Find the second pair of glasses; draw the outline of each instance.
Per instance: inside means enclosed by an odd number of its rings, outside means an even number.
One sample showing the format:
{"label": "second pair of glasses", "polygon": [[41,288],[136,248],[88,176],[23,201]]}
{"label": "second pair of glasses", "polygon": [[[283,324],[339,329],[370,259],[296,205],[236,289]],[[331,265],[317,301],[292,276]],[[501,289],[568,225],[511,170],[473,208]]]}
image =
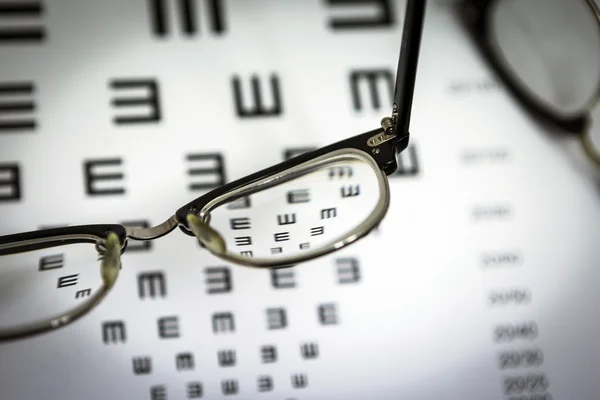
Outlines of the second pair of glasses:
{"label": "second pair of glasses", "polygon": [[463,0],[457,9],[459,17],[489,64],[520,104],[537,119],[553,128],[553,132],[579,139],[586,156],[600,168],[600,128],[598,103],[600,99],[600,10],[595,0]]}

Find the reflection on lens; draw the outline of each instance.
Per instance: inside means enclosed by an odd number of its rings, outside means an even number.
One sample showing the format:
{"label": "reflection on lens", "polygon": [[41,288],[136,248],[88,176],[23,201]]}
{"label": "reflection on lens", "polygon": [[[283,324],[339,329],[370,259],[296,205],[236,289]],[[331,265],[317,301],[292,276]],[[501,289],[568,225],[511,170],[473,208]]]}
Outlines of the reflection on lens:
{"label": "reflection on lens", "polygon": [[502,0],[495,2],[491,11],[490,26],[491,43],[515,80],[522,86],[528,90],[529,94],[551,111],[565,116],[579,113],[591,103],[597,93],[600,83],[600,30],[599,23],[586,0]]}
{"label": "reflection on lens", "polygon": [[[380,178],[381,172],[371,164],[359,158],[349,158],[344,160],[327,163],[318,168],[306,171],[294,179],[275,184],[265,189],[226,203],[210,211],[210,226],[220,234],[225,241],[228,253],[243,257],[275,260],[293,257],[303,258],[333,246],[338,242],[356,233],[357,228],[366,222],[372,222],[370,228],[384,215],[381,213],[382,201],[387,208],[387,188],[385,179]],[[373,216],[377,208],[378,214]]]}
{"label": "reflection on lens", "polygon": [[97,252],[93,244],[72,244],[41,250],[10,255],[0,257],[0,330],[11,328],[19,325],[32,323],[61,315],[89,301],[96,290],[102,286],[102,281]]}

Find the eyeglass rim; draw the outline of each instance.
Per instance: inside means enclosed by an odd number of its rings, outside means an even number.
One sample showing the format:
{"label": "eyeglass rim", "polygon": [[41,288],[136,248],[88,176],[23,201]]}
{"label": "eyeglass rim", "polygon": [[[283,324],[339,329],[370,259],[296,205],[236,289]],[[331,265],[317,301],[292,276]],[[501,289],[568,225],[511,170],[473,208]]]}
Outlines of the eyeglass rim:
{"label": "eyeglass rim", "polygon": [[331,144],[310,152],[304,153],[290,159],[254,173],[219,187],[197,198],[178,209],[174,216],[181,230],[190,236],[196,236],[188,226],[187,216],[190,212],[196,214],[215,198],[223,195],[269,176],[286,171],[306,162],[341,149],[356,149],[368,154],[383,172],[388,175],[396,171],[397,167],[396,155],[408,147],[409,135],[403,136],[392,136],[376,146],[369,145],[369,139],[386,133],[383,128],[378,128]]}
{"label": "eyeglass rim", "polygon": [[198,213],[198,217],[203,221],[209,218],[211,211],[224,204],[234,200],[278,185],[292,180],[317,169],[325,167],[329,164],[346,160],[358,160],[366,163],[374,172],[377,180],[379,191],[379,200],[367,218],[346,234],[336,237],[320,247],[303,252],[301,256],[275,258],[255,258],[238,255],[227,250],[223,253],[214,252],[211,247],[205,246],[212,254],[222,259],[244,266],[262,268],[278,268],[289,267],[299,263],[311,260],[333,252],[347,246],[365,236],[384,218],[389,207],[390,199],[389,181],[379,166],[370,155],[362,151],[351,148],[346,148],[333,151],[278,173],[267,176],[260,180],[228,192],[209,201]]}
{"label": "eyeglass rim", "polygon": [[[59,231],[74,231],[87,232],[78,234],[66,233],[43,237],[25,239],[20,242],[23,250],[10,253],[6,253],[2,255],[14,254],[53,247],[67,246],[74,244],[95,244],[94,249],[99,250],[107,243],[105,237],[88,233],[92,230],[106,232],[106,237],[112,233],[118,239],[119,253],[114,260],[103,260],[98,271],[101,275],[102,283],[85,302],[62,313],[43,319],[4,328],[0,328],[0,342],[11,341],[50,332],[70,324],[87,314],[103,300],[115,284],[119,274],[120,264],[120,254],[126,246],[116,233],[104,229],[98,230],[101,225],[93,226],[78,226],[29,232],[10,236],[30,236],[34,234],[42,235]],[[114,273],[111,277],[104,274],[104,268],[112,269]],[[57,241],[63,242],[57,245]]]}
{"label": "eyeglass rim", "polygon": [[92,224],[90,225],[80,225],[32,231],[0,236],[0,256],[37,250],[71,244],[84,243],[89,243],[103,246],[109,233],[115,233],[119,240],[121,247],[121,251],[124,252],[127,245],[127,238],[126,229],[123,225],[115,224]]}

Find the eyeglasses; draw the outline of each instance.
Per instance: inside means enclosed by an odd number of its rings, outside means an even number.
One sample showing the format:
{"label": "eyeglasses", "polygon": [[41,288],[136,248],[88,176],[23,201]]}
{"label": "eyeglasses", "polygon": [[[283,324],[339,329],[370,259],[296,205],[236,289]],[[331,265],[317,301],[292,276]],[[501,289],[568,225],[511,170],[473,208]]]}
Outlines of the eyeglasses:
{"label": "eyeglasses", "polygon": [[[408,146],[409,136],[408,132],[425,7],[425,0],[408,0],[407,5],[391,117],[382,118],[381,127],[291,159],[220,187],[186,204],[162,224],[149,228],[135,228],[118,225],[91,225],[41,230],[0,237],[0,340],[11,340],[46,332],[64,326],[86,314],[103,299],[114,285],[121,268],[121,255],[126,249],[128,239],[151,240],[166,235],[178,227],[186,234],[197,238],[201,246],[222,259],[245,266],[264,268],[288,267],[338,250],[367,235],[384,217],[389,205],[389,189],[387,176],[397,169],[396,155]],[[101,260],[100,275],[95,267],[98,254]]]}
{"label": "eyeglasses", "polygon": [[467,0],[460,8],[460,16],[475,42],[490,65],[522,106],[535,117],[565,133],[579,139],[588,158],[600,166],[600,142],[598,125],[594,130],[591,114],[600,97],[600,10],[593,0]]}

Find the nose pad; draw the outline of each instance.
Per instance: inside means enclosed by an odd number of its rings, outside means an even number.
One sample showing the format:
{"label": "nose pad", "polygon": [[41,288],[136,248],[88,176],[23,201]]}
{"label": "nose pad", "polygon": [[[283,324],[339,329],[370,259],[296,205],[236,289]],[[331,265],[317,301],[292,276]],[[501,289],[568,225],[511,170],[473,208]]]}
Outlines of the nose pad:
{"label": "nose pad", "polygon": [[118,276],[119,271],[121,268],[121,245],[118,236],[114,233],[109,233],[105,243],[104,249],[101,253],[101,275],[105,284],[110,285],[114,284]]}
{"label": "nose pad", "polygon": [[225,241],[221,235],[207,224],[203,222],[194,214],[190,213],[186,218],[188,226],[198,239],[201,245],[206,248],[211,252],[215,254],[223,254],[227,251]]}

